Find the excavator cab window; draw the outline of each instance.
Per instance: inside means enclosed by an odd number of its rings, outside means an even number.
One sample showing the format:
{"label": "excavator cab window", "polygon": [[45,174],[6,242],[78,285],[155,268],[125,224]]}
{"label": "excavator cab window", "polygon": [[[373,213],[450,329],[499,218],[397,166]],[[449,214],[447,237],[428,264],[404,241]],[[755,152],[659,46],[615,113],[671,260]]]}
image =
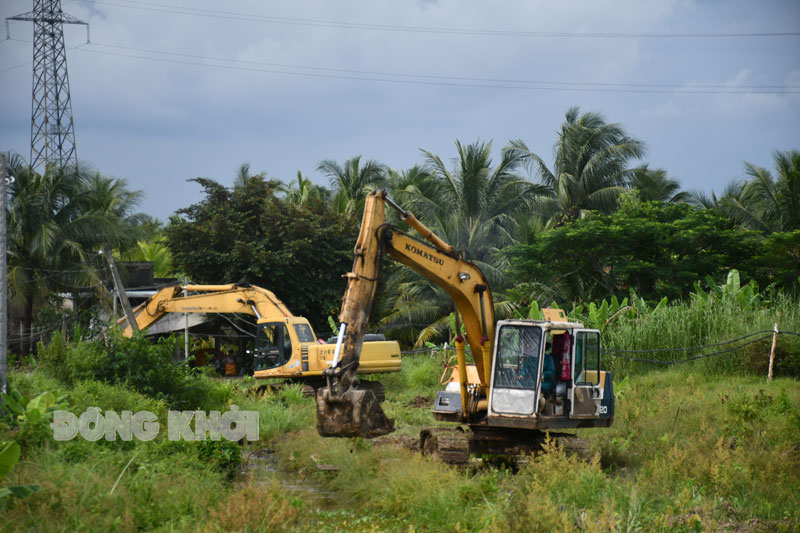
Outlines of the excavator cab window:
{"label": "excavator cab window", "polygon": [[293,326],[299,342],[303,343],[310,342],[312,343],[316,341],[315,337],[313,332],[308,324],[295,324]]}
{"label": "excavator cab window", "polygon": [[507,325],[500,329],[497,348],[497,360],[495,366],[495,387],[522,388],[535,388],[538,381],[538,375],[541,340],[541,330],[537,327]]}
{"label": "excavator cab window", "polygon": [[288,330],[283,322],[260,325],[257,333],[255,354],[254,359],[254,370],[262,370],[274,368],[285,364],[290,357],[292,352],[291,341]]}
{"label": "excavator cab window", "polygon": [[594,331],[578,331],[576,335],[575,358],[574,364],[575,372],[575,382],[579,385],[599,385],[600,377],[600,344],[599,333]]}
{"label": "excavator cab window", "polygon": [[508,324],[500,326],[497,336],[493,381],[490,396],[490,411],[497,414],[532,415],[536,404],[537,390],[541,365],[543,333],[541,327],[521,324]]}

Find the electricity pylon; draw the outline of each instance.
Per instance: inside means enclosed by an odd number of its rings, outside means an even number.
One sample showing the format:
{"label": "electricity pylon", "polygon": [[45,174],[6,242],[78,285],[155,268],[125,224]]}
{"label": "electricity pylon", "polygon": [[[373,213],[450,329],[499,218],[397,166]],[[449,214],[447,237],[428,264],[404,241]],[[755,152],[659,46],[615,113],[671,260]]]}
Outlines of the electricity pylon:
{"label": "electricity pylon", "polygon": [[77,165],[74,126],[72,115],[63,28],[63,24],[75,24],[86,25],[88,30],[88,24],[70,15],[63,13],[60,0],[34,0],[34,8],[31,12],[11,17],[5,20],[30,21],[34,22],[33,59],[33,80],[30,165],[43,171],[49,164],[54,164],[61,168],[71,164]]}

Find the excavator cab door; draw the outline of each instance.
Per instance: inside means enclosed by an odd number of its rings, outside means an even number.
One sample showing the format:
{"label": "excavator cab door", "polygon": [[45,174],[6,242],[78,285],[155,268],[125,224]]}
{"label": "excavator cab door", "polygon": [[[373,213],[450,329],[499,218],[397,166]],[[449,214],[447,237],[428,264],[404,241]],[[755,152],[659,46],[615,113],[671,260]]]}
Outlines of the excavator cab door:
{"label": "excavator cab door", "polygon": [[519,323],[500,324],[496,337],[495,354],[490,395],[490,414],[505,415],[532,415],[535,410],[542,357],[542,328],[534,325]]}
{"label": "excavator cab door", "polygon": [[269,323],[259,324],[257,329],[255,353],[254,358],[254,370],[264,370],[278,367],[286,364],[292,355],[291,340],[287,327],[283,322]]}
{"label": "excavator cab door", "polygon": [[600,413],[601,403],[603,394],[602,387],[602,374],[600,368],[600,334],[599,330],[573,329],[574,341],[572,355],[572,372],[573,386],[570,390],[571,418],[596,418]]}

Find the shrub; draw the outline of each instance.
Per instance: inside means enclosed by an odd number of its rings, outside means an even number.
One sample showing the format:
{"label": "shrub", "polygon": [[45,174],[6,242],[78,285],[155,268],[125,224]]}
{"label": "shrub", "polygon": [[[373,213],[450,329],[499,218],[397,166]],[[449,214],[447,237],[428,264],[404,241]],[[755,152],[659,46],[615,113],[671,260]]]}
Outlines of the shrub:
{"label": "shrub", "polygon": [[53,418],[53,411],[66,408],[67,395],[57,395],[58,393],[48,391],[40,393],[34,397],[27,397],[10,387],[7,394],[0,394],[2,400],[0,412],[0,428],[19,428],[14,438],[17,442],[26,446],[40,444],[46,441],[51,432],[49,425]]}
{"label": "shrub", "polygon": [[124,383],[137,392],[165,402],[173,408],[182,409],[217,409],[224,405],[231,396],[230,385],[215,382],[189,367],[184,362],[174,363],[175,338],[160,339],[156,342],[137,334],[131,339],[125,338],[118,332],[112,332],[105,343],[98,341],[68,342],[61,333],[55,334],[48,345],[39,344],[38,351],[40,361],[49,372],[64,383],[73,384],[89,380],[95,380],[113,384]]}
{"label": "shrub", "polygon": [[274,391],[269,390],[254,397],[237,398],[236,402],[241,410],[256,411],[258,415],[259,425],[259,439],[268,441],[277,435],[284,434],[301,427],[313,424],[315,413],[313,403],[302,396],[302,387],[298,385],[293,385]]}
{"label": "shrub", "polygon": [[49,344],[38,343],[37,352],[40,364],[44,365],[52,375],[67,384],[72,384],[83,380],[92,379],[97,376],[97,369],[101,367],[106,354],[104,346],[98,342],[68,342],[63,333],[59,331],[51,337]]}
{"label": "shrub", "polygon": [[200,460],[213,465],[219,470],[225,473],[228,478],[233,478],[237,474],[242,463],[242,450],[238,443],[222,439],[218,441],[207,439],[199,443],[198,456]]}
{"label": "shrub", "polygon": [[217,506],[210,511],[209,521],[204,528],[205,532],[228,531],[291,531],[307,529],[298,527],[303,517],[298,503],[287,497],[287,492],[276,479],[266,485],[259,485],[251,484],[220,499]]}

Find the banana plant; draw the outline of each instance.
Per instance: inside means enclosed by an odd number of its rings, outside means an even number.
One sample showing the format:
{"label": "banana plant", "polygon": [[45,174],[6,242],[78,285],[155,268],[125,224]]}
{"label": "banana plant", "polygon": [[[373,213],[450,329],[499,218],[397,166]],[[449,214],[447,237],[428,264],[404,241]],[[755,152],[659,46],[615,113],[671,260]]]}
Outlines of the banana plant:
{"label": "banana plant", "polygon": [[[591,327],[602,330],[622,315],[628,318],[634,318],[637,314],[636,306],[643,307],[647,306],[643,299],[631,306],[627,297],[620,302],[616,296],[612,296],[610,300],[604,300],[598,305],[593,302],[586,304],[580,304],[573,309],[569,314],[570,318],[583,322],[587,327]],[[635,298],[635,294],[632,294],[632,298]]]}
{"label": "banana plant", "polygon": [[330,328],[332,336],[333,335],[338,335],[339,329],[339,327],[334,320],[332,316],[328,315],[327,318],[328,320],[328,324]]}
{"label": "banana plant", "polygon": [[[21,451],[19,445],[13,441],[0,441],[0,481],[7,477],[13,470],[19,460]],[[40,489],[35,485],[13,485],[15,486],[0,487],[0,509],[4,508],[11,497],[23,498]]]}
{"label": "banana plant", "polygon": [[53,392],[44,392],[29,400],[16,390],[9,388],[9,393],[0,395],[3,403],[12,416],[16,418],[16,424],[21,427],[26,424],[35,423],[51,418],[53,411],[66,408],[66,401],[68,395],[62,395],[57,397]]}
{"label": "banana plant", "polygon": [[[573,321],[582,322],[585,326],[602,330],[620,317],[631,319],[651,314],[656,314],[668,306],[668,298],[664,297],[655,305],[651,307],[643,298],[637,296],[635,292],[631,291],[630,298],[626,297],[620,302],[616,296],[612,296],[610,300],[603,299],[599,305],[593,302],[586,304],[578,304],[567,314],[568,318]],[[530,304],[527,316],[517,312],[517,318],[528,318],[541,321],[544,317],[537,301],[533,300]],[[549,305],[554,308],[560,307],[555,301]]]}
{"label": "banana plant", "polygon": [[460,335],[466,338],[466,329],[462,320],[459,323],[460,334],[456,329],[456,320],[455,313],[450,313],[449,316],[450,331],[454,337]]}
{"label": "banana plant", "polygon": [[728,272],[724,284],[718,285],[710,276],[706,276],[706,285],[711,289],[705,290],[698,281],[693,285],[694,290],[690,295],[692,305],[699,306],[711,306],[717,302],[733,303],[742,309],[753,309],[763,304],[763,297],[760,293],[758,285],[754,280],[743,286],[741,284],[740,275],[737,270],[733,269]]}
{"label": "banana plant", "polygon": [[536,301],[534,299],[531,303],[528,314],[528,319],[539,320],[544,320],[544,316]]}

